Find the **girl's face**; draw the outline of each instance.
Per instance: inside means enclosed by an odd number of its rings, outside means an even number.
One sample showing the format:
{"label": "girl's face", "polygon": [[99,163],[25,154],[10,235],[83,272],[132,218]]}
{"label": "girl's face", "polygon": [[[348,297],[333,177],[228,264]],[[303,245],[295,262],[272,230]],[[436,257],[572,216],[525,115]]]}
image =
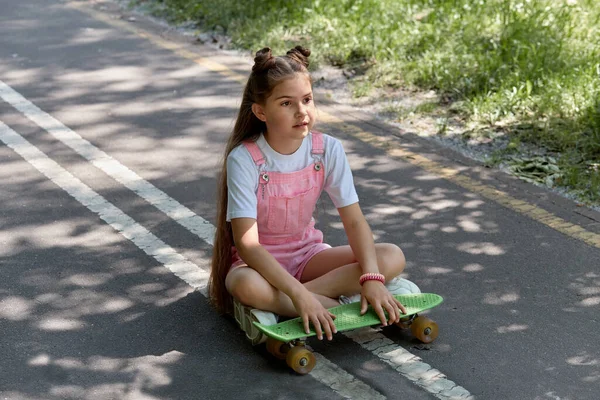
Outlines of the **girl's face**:
{"label": "girl's face", "polygon": [[283,154],[290,154],[297,150],[303,140],[311,130],[316,120],[316,112],[313,100],[312,88],[308,75],[301,73],[297,73],[291,78],[283,81],[274,88],[264,105],[254,104],[252,110],[259,119],[266,123],[267,129],[265,136],[273,149]]}

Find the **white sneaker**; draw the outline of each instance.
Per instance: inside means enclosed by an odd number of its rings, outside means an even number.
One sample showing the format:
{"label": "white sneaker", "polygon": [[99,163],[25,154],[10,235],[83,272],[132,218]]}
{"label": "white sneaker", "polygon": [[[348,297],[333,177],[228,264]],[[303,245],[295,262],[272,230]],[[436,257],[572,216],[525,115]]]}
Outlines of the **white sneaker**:
{"label": "white sneaker", "polygon": [[[396,295],[402,294],[421,293],[421,292],[417,285],[407,279],[401,278],[399,276],[394,278],[385,285],[391,294]],[[350,296],[346,296],[342,295],[338,298],[339,304],[348,304],[361,301],[361,294],[360,293]]]}
{"label": "white sneaker", "polygon": [[234,316],[241,329],[245,332],[248,339],[253,345],[257,345],[266,341],[267,336],[258,329],[252,322],[258,322],[264,325],[275,325],[278,321],[278,316],[272,312],[251,308],[242,304],[237,299],[233,299]]}
{"label": "white sneaker", "polygon": [[350,296],[340,295],[338,299],[340,305],[349,304],[353,303],[358,302],[361,300],[361,293]]}
{"label": "white sneaker", "polygon": [[[401,295],[405,294],[422,293],[416,284],[406,279],[397,276],[386,284],[386,286],[390,292],[394,295]],[[395,325],[405,329],[409,328],[411,324],[415,317],[413,314],[412,316],[401,318],[399,323]]]}
{"label": "white sneaker", "polygon": [[406,279],[397,276],[385,285],[388,289],[393,295],[409,294],[416,293],[421,293],[419,287],[414,283]]}

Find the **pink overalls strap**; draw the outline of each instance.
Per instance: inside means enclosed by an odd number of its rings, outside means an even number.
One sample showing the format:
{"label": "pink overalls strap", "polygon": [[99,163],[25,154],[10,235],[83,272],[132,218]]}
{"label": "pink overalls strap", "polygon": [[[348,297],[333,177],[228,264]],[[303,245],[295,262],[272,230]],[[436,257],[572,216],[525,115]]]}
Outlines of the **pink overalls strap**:
{"label": "pink overalls strap", "polygon": [[322,133],[316,131],[312,131],[312,150],[311,152],[314,156],[314,154],[318,154],[320,155],[324,154],[324,143]]}
{"label": "pink overalls strap", "polygon": [[266,161],[262,152],[256,143],[257,142],[251,141],[247,141],[243,143],[250,154],[252,156],[253,160],[257,166],[260,166],[266,162]]}
{"label": "pink overalls strap", "polygon": [[[266,162],[265,158],[262,152],[258,146],[255,141],[247,141],[243,143],[251,156],[256,165],[260,167],[262,165]],[[312,147],[311,154],[316,155],[320,155],[324,154],[324,143],[322,133],[316,131],[312,131]]]}

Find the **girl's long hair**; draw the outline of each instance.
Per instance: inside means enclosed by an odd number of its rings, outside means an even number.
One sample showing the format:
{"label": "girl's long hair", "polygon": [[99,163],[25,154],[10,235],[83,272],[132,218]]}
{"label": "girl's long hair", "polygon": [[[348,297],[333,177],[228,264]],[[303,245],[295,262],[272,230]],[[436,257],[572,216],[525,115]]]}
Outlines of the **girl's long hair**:
{"label": "girl's long hair", "polygon": [[239,112],[232,132],[226,145],[219,182],[217,209],[217,221],[208,291],[211,302],[219,312],[225,313],[231,310],[232,299],[225,286],[225,279],[232,262],[232,248],[234,244],[231,223],[226,221],[228,197],[227,176],[227,158],[232,150],[246,141],[256,141],[262,132],[266,131],[266,125],[254,115],[251,108],[254,103],[264,105],[275,86],[284,80],[292,77],[297,73],[304,73],[309,77],[308,70],[310,50],[297,45],[283,56],[272,56],[270,47],[264,48],[256,53],[253,68],[245,87]]}

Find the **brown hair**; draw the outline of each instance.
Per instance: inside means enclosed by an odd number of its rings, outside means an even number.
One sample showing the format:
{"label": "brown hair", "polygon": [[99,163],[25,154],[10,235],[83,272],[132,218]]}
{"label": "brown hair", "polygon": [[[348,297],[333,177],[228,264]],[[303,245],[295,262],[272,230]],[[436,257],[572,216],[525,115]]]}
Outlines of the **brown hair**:
{"label": "brown hair", "polygon": [[234,244],[231,223],[226,221],[226,217],[228,194],[226,165],[228,156],[232,150],[245,141],[255,141],[266,128],[266,124],[255,116],[251,108],[254,103],[264,105],[275,86],[298,73],[308,73],[310,50],[297,45],[283,56],[272,57],[271,49],[267,47],[262,49],[256,53],[251,73],[245,87],[239,112],[232,132],[226,145],[221,173],[219,179],[217,219],[210,278],[208,290],[211,302],[218,311],[224,313],[231,309],[231,297],[225,286],[225,279],[231,265],[232,251]]}

